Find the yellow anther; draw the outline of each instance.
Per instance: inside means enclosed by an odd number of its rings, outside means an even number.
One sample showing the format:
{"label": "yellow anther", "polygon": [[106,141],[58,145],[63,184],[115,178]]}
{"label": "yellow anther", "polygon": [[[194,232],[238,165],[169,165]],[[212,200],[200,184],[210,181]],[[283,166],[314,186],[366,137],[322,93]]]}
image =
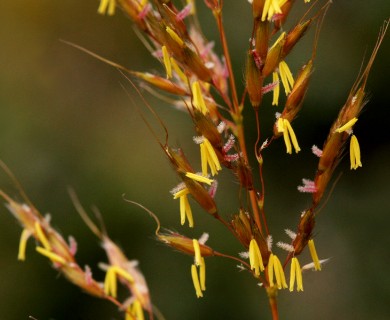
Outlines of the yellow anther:
{"label": "yellow anther", "polygon": [[278,105],[278,101],[280,92],[280,88],[279,77],[277,72],[273,72],[273,83],[277,83],[274,89],[273,90],[273,98],[272,105]]}
{"label": "yellow anther", "polygon": [[201,252],[198,240],[194,239],[193,240],[194,253],[195,259],[195,265],[200,266],[201,264],[201,258],[202,260]]}
{"label": "yellow anther", "polygon": [[286,146],[286,152],[289,154],[293,153],[292,152],[292,146],[293,144],[296,153],[297,153],[301,150],[298,143],[296,136],[290,123],[287,119],[282,119],[284,118],[279,117],[277,121],[277,124],[278,132],[283,132],[284,141]]}
{"label": "yellow anther", "polygon": [[298,259],[295,257],[293,257],[291,261],[290,281],[290,283],[289,290],[292,291],[294,290],[294,285],[296,281],[297,284],[297,291],[303,291],[303,284],[302,277],[302,273]]}
{"label": "yellow anther", "polygon": [[359,120],[355,117],[354,117],[345,124],[339,128],[335,130],[336,132],[341,133],[346,131],[352,128],[352,126]]}
{"label": "yellow anther", "polygon": [[183,83],[187,83],[187,77],[176,62],[174,58],[171,57],[170,60],[171,64],[173,69],[179,77]]}
{"label": "yellow anther", "polygon": [[169,27],[166,27],[166,31],[174,41],[180,45],[180,46],[184,46],[184,42],[183,41],[176,32]]}
{"label": "yellow anther", "polygon": [[117,290],[116,275],[115,271],[110,268],[109,268],[106,273],[106,275],[104,283],[104,291],[106,295],[116,298],[117,294]]}
{"label": "yellow anther", "polygon": [[25,229],[23,229],[20,239],[19,245],[18,256],[18,260],[22,261],[26,260],[25,259],[26,246],[28,238],[31,236],[31,232],[29,230]]}
{"label": "yellow anther", "polygon": [[310,239],[308,242],[309,249],[312,259],[314,263],[314,266],[316,271],[320,271],[321,270],[321,266],[316,250],[313,239]]}
{"label": "yellow anther", "polygon": [[204,114],[206,114],[208,111],[202,93],[199,82],[198,81],[194,81],[192,85],[193,103],[194,107]]}
{"label": "yellow anther", "polygon": [[168,80],[169,79],[172,78],[172,69],[171,60],[167,49],[166,46],[162,46],[162,48],[163,60],[167,75]]}
{"label": "yellow anther", "polygon": [[188,172],[187,171],[186,176],[191,179],[199,182],[208,184],[209,186],[213,181],[213,180],[203,176],[196,174]]}
{"label": "yellow anther", "polygon": [[184,188],[173,194],[173,198],[176,199],[177,199],[190,193],[188,189],[189,188]]}
{"label": "yellow anther", "polygon": [[282,13],[279,2],[279,0],[266,0],[264,4],[264,6],[261,20],[264,21],[267,19],[269,22],[274,14],[275,13]]}
{"label": "yellow anther", "polygon": [[145,320],[144,315],[141,303],[140,302],[137,298],[127,309],[126,312],[126,320]]}
{"label": "yellow anther", "polygon": [[285,61],[281,61],[279,64],[279,71],[282,83],[285,89],[285,94],[288,95],[291,91],[291,90],[294,85],[294,79],[290,70],[286,62]]}
{"label": "yellow anther", "polygon": [[116,4],[116,0],[101,0],[100,3],[98,10],[98,13],[103,15],[106,13],[111,16],[114,15],[115,11]]}
{"label": "yellow anther", "polygon": [[279,260],[276,255],[272,254],[271,254],[269,258],[268,267],[268,271],[269,283],[271,287],[275,285],[274,280],[274,276],[276,279],[276,284],[278,288],[279,289],[286,288],[288,287],[286,282],[284,273],[283,268]]}
{"label": "yellow anther", "polygon": [[131,283],[135,282],[134,281],[134,278],[126,271],[118,266],[110,266],[107,271],[106,274],[104,285],[104,290],[106,295],[110,295],[115,298],[116,298],[117,294],[117,284],[116,282],[117,274]]}
{"label": "yellow anther", "polygon": [[284,40],[286,36],[286,32],[282,32],[281,34],[275,42],[270,49],[271,49],[279,45],[280,42]]}
{"label": "yellow anther", "polygon": [[128,272],[121,268],[117,266],[114,266],[110,268],[118,275],[122,277],[128,281],[132,283],[134,282],[134,279]]}
{"label": "yellow anther", "polygon": [[40,242],[41,242],[45,249],[51,251],[51,246],[46,236],[43,231],[39,222],[40,221],[36,221],[34,225],[35,226],[36,234]]}
{"label": "yellow anther", "polygon": [[198,275],[196,266],[193,264],[192,263],[191,270],[191,274],[193,283],[196,293],[197,297],[203,297],[203,296],[200,284]]}
{"label": "yellow anther", "polygon": [[181,225],[185,225],[184,224],[187,217],[189,223],[189,227],[193,228],[194,224],[192,212],[188,199],[187,195],[184,195],[180,197],[180,209]]}
{"label": "yellow anther", "polygon": [[358,167],[362,167],[361,158],[360,147],[357,139],[355,135],[352,135],[350,141],[350,157],[351,169],[355,169],[355,171]]}
{"label": "yellow anther", "polygon": [[216,154],[214,149],[211,144],[207,138],[203,138],[203,140],[200,144],[201,158],[202,173],[205,177],[208,174],[207,165],[209,165],[211,172],[213,176],[217,174],[219,170],[222,170],[219,160]]}
{"label": "yellow anther", "polygon": [[66,260],[62,257],[42,247],[38,247],[40,246],[36,247],[36,251],[50,259],[52,262],[62,264],[66,264]]}
{"label": "yellow anther", "polygon": [[258,276],[260,275],[260,271],[264,271],[264,267],[262,258],[261,253],[256,240],[252,239],[250,242],[249,249],[249,258],[250,262],[251,270],[255,269],[255,275]]}

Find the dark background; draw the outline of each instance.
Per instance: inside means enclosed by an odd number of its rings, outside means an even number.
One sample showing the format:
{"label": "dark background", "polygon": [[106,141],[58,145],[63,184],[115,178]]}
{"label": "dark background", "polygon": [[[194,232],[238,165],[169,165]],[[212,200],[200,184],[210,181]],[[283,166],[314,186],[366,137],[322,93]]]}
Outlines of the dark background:
{"label": "dark background", "polygon": [[[196,299],[190,276],[191,258],[172,251],[154,240],[154,223],[145,213],[122,200],[122,194],[149,207],[159,216],[163,225],[197,238],[204,231],[210,232],[209,245],[234,255],[241,249],[221,227],[194,205],[196,227],[194,231],[179,227],[179,205],[168,192],[179,181],[121,86],[125,81],[117,71],[62,43],[60,38],[77,43],[135,70],[164,70],[157,62],[151,59],[134,34],[130,22],[119,12],[113,17],[103,17],[96,13],[98,1],[27,1],[15,0],[0,2],[0,158],[8,164],[19,179],[34,203],[44,213],[51,212],[53,224],[65,236],[72,234],[79,243],[79,265],[90,264],[96,278],[103,280],[104,275],[97,267],[97,263],[106,259],[98,241],[81,221],[74,209],[67,193],[67,187],[72,186],[87,207],[94,204],[101,210],[110,236],[121,246],[130,259],[138,259],[149,285],[153,301],[168,319],[269,319],[268,303],[264,293],[247,273],[238,273],[234,263],[219,259],[207,259],[208,286],[204,299]],[[361,145],[363,168],[350,172],[347,156],[335,173],[343,173],[330,200],[319,216],[316,229],[316,243],[320,258],[332,258],[321,273],[306,273],[303,293],[280,292],[279,299],[281,319],[388,319],[390,290],[389,266],[390,158],[388,124],[389,114],[389,35],[387,35],[374,65],[368,84],[370,100],[354,130]],[[379,29],[390,10],[389,0],[361,1],[334,1],[325,20],[318,49],[315,71],[303,111],[293,125],[303,151],[298,155],[287,156],[281,139],[265,153],[266,209],[275,242],[288,239],[283,233],[284,228],[295,228],[300,213],[310,203],[310,197],[295,191],[301,179],[313,177],[317,160],[309,153],[312,143],[321,146],[357,75],[364,56],[368,58],[375,43]],[[29,242],[26,262],[16,261],[20,228],[5,208],[0,210],[0,319],[27,319],[30,314],[38,319],[121,319],[122,315],[109,303],[88,296],[59,276],[44,258],[35,253],[33,241]],[[250,5],[243,1],[225,1],[225,23],[237,81],[242,92],[243,62],[250,33]],[[188,116],[150,97],[152,104],[168,126],[171,144],[182,146],[193,163],[199,162],[198,148],[192,143],[193,127]],[[217,202],[226,218],[237,211],[237,187],[232,176],[225,172],[220,178]],[[313,34],[312,30],[287,60],[294,74],[310,56]],[[216,28],[210,15],[199,0],[203,29],[208,37],[217,39]],[[262,123],[266,134],[272,124],[274,111],[281,110],[271,106],[268,96],[262,110]],[[245,115],[249,142],[255,139],[251,109]],[[13,196],[17,194],[3,173],[0,186]],[[294,14],[299,18],[304,6],[299,0]],[[309,256],[303,255],[301,263],[309,262]]]}

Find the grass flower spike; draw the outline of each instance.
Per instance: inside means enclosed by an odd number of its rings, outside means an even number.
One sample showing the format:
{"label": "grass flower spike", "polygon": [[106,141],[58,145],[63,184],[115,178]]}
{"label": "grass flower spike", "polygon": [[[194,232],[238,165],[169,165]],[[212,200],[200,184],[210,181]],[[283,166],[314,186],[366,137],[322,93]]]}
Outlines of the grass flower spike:
{"label": "grass flower spike", "polygon": [[[98,14],[112,16],[116,10],[125,16],[123,23],[132,23],[137,35],[159,67],[156,71],[142,70],[136,59],[128,59],[130,66],[123,66],[78,45],[66,43],[119,71],[135,117],[143,121],[161,155],[166,161],[177,184],[170,192],[174,200],[179,200],[180,224],[178,228],[190,233],[162,228],[160,220],[178,225],[177,216],[171,213],[169,198],[158,199],[156,214],[142,204],[126,198],[136,196],[132,187],[122,199],[131,205],[131,211],[142,209],[156,222],[155,239],[171,249],[189,257],[190,272],[196,298],[204,297],[206,288],[206,257],[210,275],[211,263],[224,263],[246,274],[257,285],[244,290],[261,290],[269,302],[271,320],[279,320],[278,291],[285,289],[286,295],[304,291],[302,272],[313,268],[318,271],[328,259],[319,260],[313,240],[321,225],[317,219],[319,213],[323,214],[337,170],[349,148],[351,170],[362,167],[360,146],[353,130],[368,100],[366,87],[369,75],[390,22],[384,22],[373,50],[332,121],[327,124],[326,134],[306,135],[303,129],[320,130],[327,122],[325,110],[305,100],[313,78],[322,75],[322,68],[316,68],[320,48],[319,41],[326,15],[332,0],[318,0],[304,7],[310,1],[270,0],[250,0],[251,6],[241,6],[251,14],[245,21],[236,20],[242,15],[234,14],[235,27],[248,31],[241,54],[230,52],[233,43],[225,25],[226,7],[232,6],[234,1],[204,0],[206,6],[197,10],[195,1],[149,0],[99,0]],[[27,241],[32,237],[35,242],[35,252],[57,272],[87,294],[113,304],[124,320],[161,320],[166,318],[154,303],[162,303],[161,310],[169,310],[157,291],[152,295],[138,260],[130,259],[122,248],[109,236],[100,212],[94,207],[95,217],[91,218],[81,205],[74,192],[69,192],[76,210],[86,225],[97,238],[105,254],[103,259],[82,267],[76,257],[77,243],[73,236],[66,241],[61,233],[33,205],[8,167],[0,161],[0,166],[19,191],[23,202],[18,202],[0,189],[0,195],[11,214],[22,228],[17,258],[23,262],[28,254]],[[171,290],[170,295],[188,287],[195,301],[189,278],[181,283],[160,275],[163,271],[152,248],[143,264],[149,264],[149,273],[158,270],[158,277],[150,278]],[[280,180],[279,175],[291,180],[291,197],[286,197],[284,190],[271,195]],[[140,233],[135,233],[133,238],[121,239],[123,245],[132,248],[142,242]],[[125,232],[132,233],[132,215],[116,215],[129,229]],[[203,13],[215,20],[215,28],[203,30]],[[161,180],[163,168],[157,168],[158,177],[149,177],[156,187],[165,188]],[[307,108],[312,109],[310,123],[302,124],[307,117],[299,117],[299,123],[294,122]],[[168,122],[168,112],[180,110],[180,120]],[[94,278],[92,271],[96,264],[105,273],[100,280]],[[162,102],[162,108],[155,109],[149,101],[149,94]],[[208,231],[195,240],[194,215],[197,219],[196,227]],[[279,156],[277,149],[283,136],[287,155]],[[307,170],[298,188],[294,175],[301,170]],[[219,234],[213,247],[206,245],[209,235]],[[290,212],[287,221],[280,212],[282,203]],[[132,177],[128,170],[134,166],[129,164],[120,178]],[[276,236],[285,232],[288,237],[286,242],[277,240]],[[275,120],[271,114],[273,105],[280,107]],[[301,137],[302,153],[291,158],[287,156],[301,151],[297,136]],[[176,133],[172,125],[192,132]],[[305,141],[313,136],[326,138],[322,141]],[[295,228],[284,224],[295,216]],[[189,312],[171,318],[191,318]],[[272,176],[273,161],[278,169],[278,175]],[[209,295],[216,288],[208,281]],[[303,261],[309,252],[313,262]],[[214,29],[219,35],[209,39]],[[306,282],[305,291],[314,289]],[[179,272],[180,261],[172,272]],[[247,310],[258,309],[251,306],[242,306]],[[282,89],[287,97],[279,99]],[[180,298],[172,296],[173,305]],[[289,268],[289,285],[285,279]],[[239,318],[256,318],[244,314]],[[324,62],[335,58],[324,56]],[[229,287],[238,281],[227,281]],[[245,85],[240,85],[240,74]],[[285,61],[291,61],[292,70]],[[301,13],[297,2],[305,11]],[[305,47],[300,45],[305,37]],[[272,91],[272,99],[266,95]],[[242,298],[242,304],[250,302]],[[329,93],[321,92],[323,98]]]}

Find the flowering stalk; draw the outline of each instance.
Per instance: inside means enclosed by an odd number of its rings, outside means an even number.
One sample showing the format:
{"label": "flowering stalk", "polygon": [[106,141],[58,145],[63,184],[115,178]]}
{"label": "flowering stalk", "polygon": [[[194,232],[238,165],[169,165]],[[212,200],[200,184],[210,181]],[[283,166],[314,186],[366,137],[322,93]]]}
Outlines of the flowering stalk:
{"label": "flowering stalk", "polygon": [[[298,130],[294,130],[294,121],[302,110],[314,68],[320,30],[331,1],[325,1],[322,7],[316,9],[317,2],[309,7],[300,20],[288,31],[282,31],[296,1],[282,0],[251,0],[252,20],[252,31],[246,51],[244,92],[239,97],[223,21],[224,0],[204,0],[215,20],[222,49],[221,56],[213,51],[213,42],[205,38],[196,17],[195,1],[189,0],[182,7],[169,0],[101,0],[98,9],[99,14],[113,15],[118,7],[143,34],[148,47],[162,66],[157,74],[128,69],[76,45],[73,46],[128,74],[128,79],[148,109],[161,125],[165,133],[165,141],[160,140],[141,112],[141,116],[154,136],[180,182],[171,191],[173,197],[178,203],[180,223],[194,229],[200,210],[191,206],[195,201],[204,213],[221,223],[243,248],[239,257],[207,245],[208,233],[196,239],[172,231],[160,232],[160,223],[156,215],[141,205],[157,222],[156,238],[170,247],[191,257],[190,274],[197,298],[206,297],[206,260],[216,257],[229,259],[239,263],[239,269],[249,272],[267,294],[273,320],[278,319],[277,294],[279,290],[304,291],[302,271],[312,268],[320,272],[324,260],[320,260],[313,240],[318,208],[344,152],[346,143],[350,140],[350,153],[351,169],[362,167],[361,152],[356,135],[352,131],[367,100],[366,95],[366,82],[390,21],[385,22],[368,63],[356,81],[331,128],[322,149],[313,146],[313,151],[319,158],[314,180],[302,179],[303,185],[297,188],[302,192],[311,193],[312,203],[299,217],[296,231],[285,230],[290,239],[289,243],[277,242],[277,248],[287,251],[284,261],[272,246],[274,225],[267,223],[266,184],[263,174],[264,154],[279,140],[289,157],[296,156],[301,150]],[[24,260],[26,240],[32,235],[38,242],[37,252],[51,260],[54,266],[72,282],[91,294],[112,301],[126,311],[126,318],[144,319],[144,311],[153,319],[152,305],[146,281],[134,262],[129,260],[116,244],[92,222],[73,194],[75,206],[86,223],[100,240],[107,255],[108,263],[103,266],[106,276],[103,287],[93,280],[89,269],[83,270],[77,265],[74,255],[73,242],[68,245],[35,208],[17,203],[1,191],[0,195],[5,199],[10,210],[23,226],[18,258]],[[194,126],[193,142],[199,146],[199,155],[196,161],[187,158],[182,148],[175,148],[169,141],[168,128],[149,104],[133,78],[178,100],[175,104],[187,113]],[[216,200],[219,174],[224,171],[234,174],[238,185],[239,207],[223,213]],[[287,64],[294,49],[313,25],[316,30],[310,57],[297,74]],[[274,108],[284,104],[283,108],[277,113],[272,136],[263,142],[260,120],[264,108]],[[256,142],[252,150],[248,147],[244,128],[249,120],[256,124]],[[118,280],[127,288],[130,298],[123,303],[116,301]],[[298,258],[307,246],[314,262],[301,266]],[[265,106],[263,96],[272,91],[272,106]],[[243,110],[250,108],[254,119],[244,119]],[[251,156],[255,156],[258,172],[250,164]]]}

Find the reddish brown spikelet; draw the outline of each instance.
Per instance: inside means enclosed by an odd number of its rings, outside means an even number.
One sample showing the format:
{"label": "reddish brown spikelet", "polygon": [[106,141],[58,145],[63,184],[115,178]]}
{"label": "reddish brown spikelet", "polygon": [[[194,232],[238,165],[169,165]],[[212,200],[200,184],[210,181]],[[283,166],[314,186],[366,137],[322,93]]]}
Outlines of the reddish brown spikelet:
{"label": "reddish brown spikelet", "polygon": [[251,103],[254,108],[258,108],[261,102],[262,98],[262,90],[263,78],[259,69],[256,64],[253,56],[252,51],[248,51],[247,55],[246,68],[246,86]]}
{"label": "reddish brown spikelet", "polygon": [[221,134],[219,133],[217,128],[214,123],[208,115],[205,115],[201,112],[194,108],[193,111],[193,117],[198,133],[206,137],[215,148],[220,148],[222,145],[222,141]]}
{"label": "reddish brown spikelet", "polygon": [[237,176],[238,179],[241,186],[246,189],[251,190],[254,188],[253,183],[253,178],[250,166],[249,165],[245,163],[244,159],[240,157],[236,163],[235,161],[234,171]]}
{"label": "reddish brown spikelet", "polygon": [[292,30],[288,32],[285,43],[283,49],[282,55],[283,57],[287,56],[298,42],[303,36],[311,25],[312,19],[310,19],[305,22],[301,23],[298,23]]}
{"label": "reddish brown spikelet", "polygon": [[181,149],[174,149],[167,146],[164,150],[171,162],[177,172],[194,172],[189,162],[185,156]]}
{"label": "reddish brown spikelet", "polygon": [[[193,240],[177,233],[169,231],[169,233],[163,234],[157,234],[157,238],[162,242],[175,249],[186,254],[194,256],[195,252],[193,242]],[[214,250],[208,246],[203,244],[199,243],[199,245],[202,257],[214,256]]]}
{"label": "reddish brown spikelet", "polygon": [[281,36],[273,46],[268,51],[263,70],[262,71],[263,76],[266,77],[272,73],[278,66],[283,57],[282,55],[283,51],[283,49],[286,39],[286,35],[283,33]]}
{"label": "reddish brown spikelet", "polygon": [[198,182],[190,178],[189,178],[182,173],[180,175],[187,188],[189,189],[190,193],[194,199],[198,202],[201,207],[209,213],[213,215],[217,214],[217,208],[214,200],[210,195],[208,191]]}
{"label": "reddish brown spikelet", "polygon": [[132,72],[132,75],[166,92],[177,95],[182,96],[189,95],[189,92],[171,81],[161,77],[148,73],[136,72]]}
{"label": "reddish brown spikelet", "polygon": [[173,6],[169,7],[168,6],[167,4],[163,4],[162,9],[160,12],[162,14],[163,18],[168,24],[173,26],[180,36],[187,38],[188,38],[187,29],[185,23],[181,20],[176,19],[178,13]]}
{"label": "reddish brown spikelet", "polygon": [[313,207],[317,206],[321,200],[326,190],[326,188],[333,174],[334,170],[337,165],[337,163],[339,160],[337,157],[335,160],[336,162],[326,170],[321,172],[319,171],[318,170],[314,181],[317,190],[313,195]]}
{"label": "reddish brown spikelet", "polygon": [[251,221],[249,215],[242,210],[240,210],[239,214],[235,214],[232,219],[231,224],[236,234],[236,235],[245,248],[249,248],[250,241],[251,241],[253,237],[252,232],[252,226]]}
{"label": "reddish brown spikelet", "polygon": [[178,60],[181,62],[185,65],[201,80],[205,82],[210,82],[211,80],[211,73],[209,69],[207,69],[199,55],[193,51],[188,47],[183,48],[182,61]]}
{"label": "reddish brown spikelet", "polygon": [[308,88],[310,78],[313,71],[313,61],[311,58],[301,69],[296,78],[291,92],[287,98],[285,109],[283,112],[283,117],[287,119],[291,122],[299,111],[300,109]]}
{"label": "reddish brown spikelet", "polygon": [[234,230],[237,237],[243,246],[247,249],[249,249],[250,243],[252,239],[255,239],[260,250],[263,261],[267,264],[269,256],[269,250],[266,242],[258,230],[256,225],[254,224],[249,215],[242,210],[240,210],[239,214],[234,215],[233,220],[232,218],[231,224]]}
{"label": "reddish brown spikelet", "polygon": [[298,230],[297,235],[293,242],[294,252],[297,255],[299,255],[305,247],[312,236],[312,232],[314,228],[315,224],[315,217],[312,209],[309,209],[302,213],[298,226]]}
{"label": "reddish brown spikelet", "polygon": [[[286,103],[281,115],[282,119],[287,119],[291,123],[295,119],[299,111],[301,110],[306,93],[308,88],[310,77],[313,71],[313,61],[309,60],[307,64],[303,66],[295,80],[294,85],[290,94],[288,95]],[[282,135],[275,124],[273,130],[275,138]]]}
{"label": "reddish brown spikelet", "polygon": [[268,49],[269,39],[270,35],[269,30],[269,25],[268,21],[258,21],[256,25],[255,42],[255,49],[257,53],[261,63],[261,65],[263,65],[267,55]]}

